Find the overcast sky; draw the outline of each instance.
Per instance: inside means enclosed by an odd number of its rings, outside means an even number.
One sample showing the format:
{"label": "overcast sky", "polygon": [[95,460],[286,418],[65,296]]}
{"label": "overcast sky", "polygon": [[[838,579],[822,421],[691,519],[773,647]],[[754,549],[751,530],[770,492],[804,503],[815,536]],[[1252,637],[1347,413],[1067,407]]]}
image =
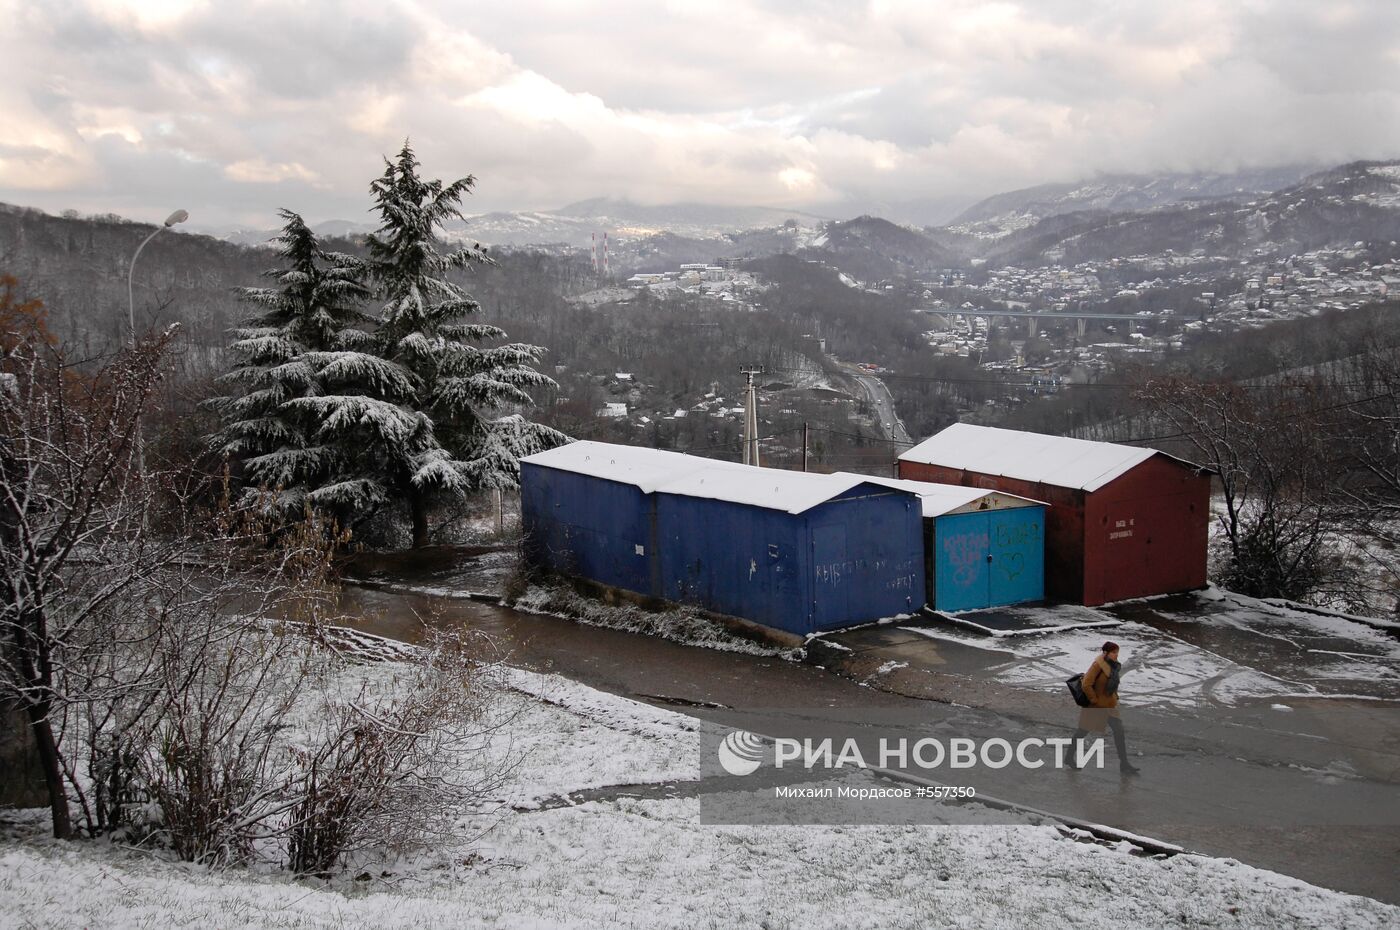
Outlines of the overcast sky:
{"label": "overcast sky", "polygon": [[155,220],[181,205],[205,224],[275,225],[275,207],[296,208],[312,220],[365,218],[367,184],[406,136],[411,136],[430,175],[479,178],[469,210],[548,209],[597,195],[654,203],[686,201],[775,205],[840,216],[870,211],[930,222],[984,194],[1106,172],[1213,170],[1400,156],[1400,1],[1034,0],[1022,3],[663,0],[442,2],[415,0],[0,0],[0,200],[56,210],[68,208]]}

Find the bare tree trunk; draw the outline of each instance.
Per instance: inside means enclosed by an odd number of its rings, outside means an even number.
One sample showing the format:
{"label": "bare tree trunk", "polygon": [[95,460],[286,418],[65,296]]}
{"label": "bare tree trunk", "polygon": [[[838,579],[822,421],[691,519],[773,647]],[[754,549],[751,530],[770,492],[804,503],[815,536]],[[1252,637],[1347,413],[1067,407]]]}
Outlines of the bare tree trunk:
{"label": "bare tree trunk", "polygon": [[50,703],[46,700],[40,703],[27,702],[26,707],[44,775],[50,803],[53,833],[56,838],[67,839],[72,836],[72,826],[63,773],[52,725],[49,717]]}
{"label": "bare tree trunk", "polygon": [[428,509],[426,498],[418,493],[411,493],[409,501],[412,523],[412,548],[424,548],[429,542]]}
{"label": "bare tree trunk", "polygon": [[[45,640],[47,630],[43,615],[33,610],[20,612],[20,621],[14,628],[13,648],[17,659],[16,666],[25,686],[22,699],[29,721],[45,782],[51,810],[53,834],[58,839],[68,839],[72,834],[72,825],[66,791],[63,767],[50,717],[52,710],[52,671]],[[32,691],[43,696],[37,701],[31,697]]]}

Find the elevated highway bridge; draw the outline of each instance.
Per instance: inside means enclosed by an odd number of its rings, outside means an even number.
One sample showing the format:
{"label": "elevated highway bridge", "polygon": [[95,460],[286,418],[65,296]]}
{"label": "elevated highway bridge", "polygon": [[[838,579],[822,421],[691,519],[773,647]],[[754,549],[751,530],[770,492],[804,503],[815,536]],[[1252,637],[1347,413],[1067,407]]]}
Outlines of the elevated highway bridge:
{"label": "elevated highway bridge", "polygon": [[966,317],[970,325],[972,316],[1024,319],[1028,321],[1028,336],[1033,339],[1041,322],[1075,322],[1078,336],[1083,337],[1089,320],[1142,322],[1156,317],[1144,317],[1137,314],[1093,312],[1046,312],[988,309],[938,309],[924,308],[923,313],[947,318]]}

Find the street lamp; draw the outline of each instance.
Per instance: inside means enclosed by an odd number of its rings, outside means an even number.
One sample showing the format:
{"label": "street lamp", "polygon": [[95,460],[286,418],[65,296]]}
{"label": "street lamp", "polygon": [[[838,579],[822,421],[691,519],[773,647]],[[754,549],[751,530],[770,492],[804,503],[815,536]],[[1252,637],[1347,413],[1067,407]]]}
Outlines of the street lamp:
{"label": "street lamp", "polygon": [[131,344],[134,350],[136,343],[136,335],[134,315],[134,296],[133,291],[134,269],[136,261],[144,248],[153,238],[165,229],[186,221],[189,217],[188,212],[182,208],[174,212],[141,243],[133,255],[129,268],[128,283],[129,311],[129,320]]}
{"label": "street lamp", "polygon": [[[185,221],[190,217],[185,209],[177,209],[165,220],[163,225],[157,228],[141,242],[133,255],[129,266],[128,283],[129,320],[131,346],[134,352],[136,346],[136,334],[134,312],[134,294],[133,287],[135,263],[145,246],[163,230]],[[144,440],[139,420],[136,427],[138,471],[144,475]]]}

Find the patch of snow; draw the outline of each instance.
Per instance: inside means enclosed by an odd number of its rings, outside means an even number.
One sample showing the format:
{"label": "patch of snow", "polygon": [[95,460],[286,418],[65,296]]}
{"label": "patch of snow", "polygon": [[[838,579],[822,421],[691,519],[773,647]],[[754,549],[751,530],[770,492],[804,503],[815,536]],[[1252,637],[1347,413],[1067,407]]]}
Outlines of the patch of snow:
{"label": "patch of snow", "polygon": [[[1138,623],[1124,622],[1111,633],[1114,641],[1120,644],[1124,667],[1121,694],[1135,706],[1195,707],[1204,701],[1230,705],[1257,698],[1294,696],[1319,697],[1305,685],[1282,680],[1239,664]],[[1075,629],[1039,635],[991,638],[953,634],[945,628],[909,627],[910,632],[1006,654],[1008,660],[991,668],[988,673],[1001,682],[1055,692],[1063,691],[1066,678],[1086,670],[1101,647],[1105,634],[1094,629]]]}

